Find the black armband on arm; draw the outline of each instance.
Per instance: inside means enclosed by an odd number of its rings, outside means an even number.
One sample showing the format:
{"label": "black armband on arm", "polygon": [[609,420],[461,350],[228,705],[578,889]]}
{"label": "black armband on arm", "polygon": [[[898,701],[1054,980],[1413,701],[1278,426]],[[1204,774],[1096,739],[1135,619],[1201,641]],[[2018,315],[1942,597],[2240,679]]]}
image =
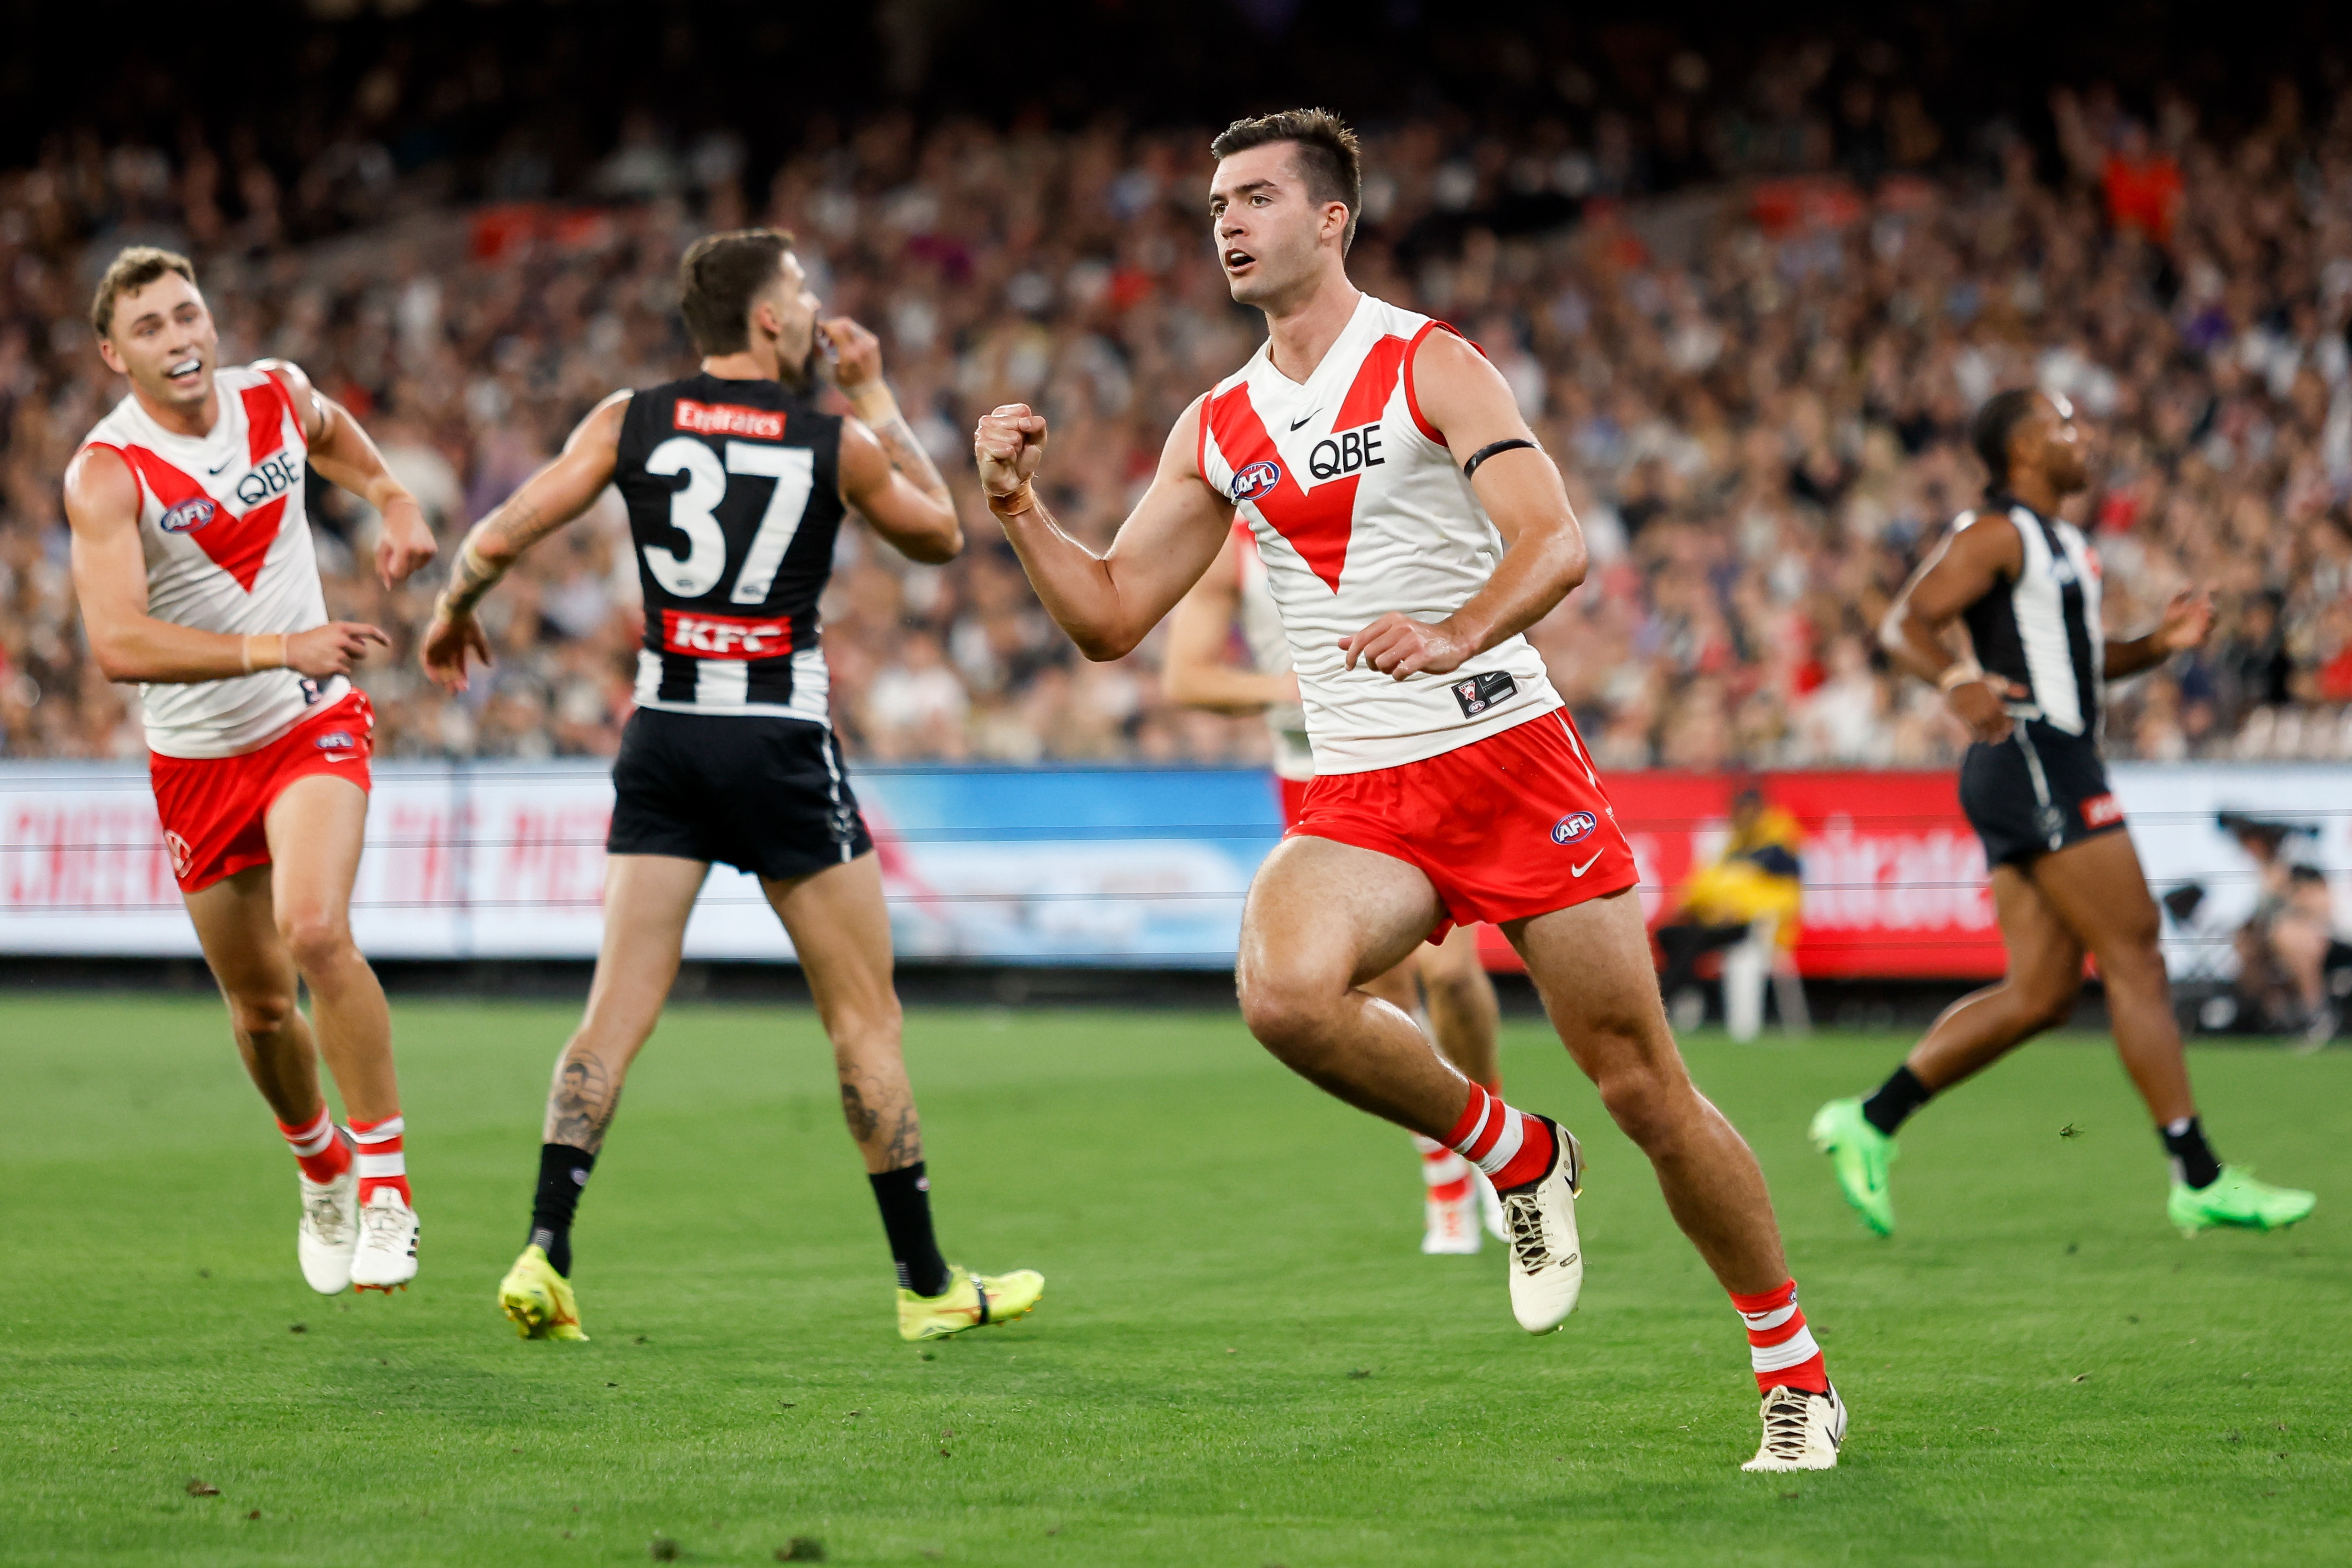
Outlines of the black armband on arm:
{"label": "black armband on arm", "polygon": [[1491,443],[1476,450],[1465,462],[1463,469],[1465,480],[1471,479],[1479,466],[1489,458],[1505,451],[1518,448],[1540,449],[1538,443],[1528,438],[1507,438]]}

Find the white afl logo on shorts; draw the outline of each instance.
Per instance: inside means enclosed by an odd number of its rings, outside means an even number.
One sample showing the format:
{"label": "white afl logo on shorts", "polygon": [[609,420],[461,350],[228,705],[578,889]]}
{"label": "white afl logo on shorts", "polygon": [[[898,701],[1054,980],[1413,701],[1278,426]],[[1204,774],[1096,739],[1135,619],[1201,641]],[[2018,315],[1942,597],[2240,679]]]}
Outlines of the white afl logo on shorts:
{"label": "white afl logo on shorts", "polygon": [[1232,482],[1232,499],[1237,502],[1249,500],[1260,494],[1273,490],[1279,485],[1283,473],[1278,464],[1267,458],[1251,463],[1235,474]]}
{"label": "white afl logo on shorts", "polygon": [[1578,841],[1589,835],[1597,826],[1597,819],[1589,812],[1579,811],[1568,815],[1556,823],[1549,835],[1555,843],[1564,845]]}

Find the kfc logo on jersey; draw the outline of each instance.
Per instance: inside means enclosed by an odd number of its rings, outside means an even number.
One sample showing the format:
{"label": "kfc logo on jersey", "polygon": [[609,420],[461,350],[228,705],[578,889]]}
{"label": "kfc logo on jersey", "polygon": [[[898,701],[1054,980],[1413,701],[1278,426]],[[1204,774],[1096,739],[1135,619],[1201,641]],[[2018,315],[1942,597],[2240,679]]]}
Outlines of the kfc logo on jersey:
{"label": "kfc logo on jersey", "polygon": [[1259,460],[1245,467],[1234,476],[1231,491],[1232,499],[1237,503],[1271,491],[1278,486],[1282,478],[1282,468],[1273,460]]}
{"label": "kfc logo on jersey", "polygon": [[705,658],[747,660],[781,657],[792,651],[790,617],[756,618],[720,616],[667,609],[663,611],[663,647],[666,651]]}
{"label": "kfc logo on jersey", "polygon": [[787,416],[782,412],[735,405],[707,405],[681,397],[675,405],[674,428],[698,434],[740,437],[766,440],[782,439]]}
{"label": "kfc logo on jersey", "polygon": [[165,511],[158,523],[163,531],[176,534],[191,532],[203,527],[217,514],[218,508],[215,502],[207,498],[196,498],[183,501]]}
{"label": "kfc logo on jersey", "polygon": [[1590,812],[1579,811],[1569,814],[1556,823],[1550,832],[1550,837],[1556,844],[1565,845],[1576,842],[1585,837],[1597,827],[1597,818]]}
{"label": "kfc logo on jersey", "polygon": [[239,502],[249,510],[288,491],[299,477],[299,464],[289,455],[281,452],[263,460],[239,479],[235,490]]}
{"label": "kfc logo on jersey", "polygon": [[2084,800],[2081,805],[2082,816],[2087,827],[2097,828],[2121,822],[2124,817],[2124,811],[2114,793],[2107,793]]}

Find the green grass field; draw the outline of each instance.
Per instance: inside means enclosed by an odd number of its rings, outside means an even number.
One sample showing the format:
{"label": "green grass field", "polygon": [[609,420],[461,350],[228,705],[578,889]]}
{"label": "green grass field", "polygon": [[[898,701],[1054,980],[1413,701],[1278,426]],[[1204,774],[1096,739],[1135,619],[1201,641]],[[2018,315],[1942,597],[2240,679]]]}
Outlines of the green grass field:
{"label": "green grass field", "polygon": [[423,1277],[404,1297],[316,1298],[294,1269],[291,1164],[236,1065],[216,1005],[175,1000],[6,998],[0,1016],[0,1563],[646,1563],[660,1536],[688,1563],[765,1563],[796,1536],[843,1563],[1326,1565],[1825,1563],[2310,1563],[2352,1560],[2351,1057],[2215,1048],[2195,1058],[2207,1120],[2223,1153],[2323,1192],[2315,1218],[2286,1235],[2178,1237],[2162,1222],[2162,1161],[2110,1052],[2084,1036],[2042,1045],[1927,1112],[1906,1132],[1896,1239],[1864,1237],[1801,1137],[1814,1105],[1881,1077],[1906,1042],[1855,1035],[1743,1048],[1704,1036],[1688,1047],[1696,1073],[1759,1150],[1812,1321],[1855,1417],[1843,1466],[1824,1476],[1742,1476],[1757,1431],[1742,1339],[1727,1302],[1669,1224],[1649,1173],[1539,1025],[1509,1025],[1505,1061],[1514,1100],[1569,1119],[1590,1150],[1584,1301],[1563,1334],[1532,1341],[1509,1318],[1499,1247],[1470,1259],[1420,1257],[1417,1174],[1403,1136],[1324,1099],[1273,1065],[1229,1016],[925,1011],[908,1020],[943,1237],[951,1256],[984,1268],[1040,1267],[1051,1286],[1034,1318],[918,1352],[893,1333],[887,1260],[812,1018],[793,1009],[679,1007],[642,1059],[576,1232],[587,1346],[520,1343],[491,1300],[525,1226],[544,1079],[570,1008],[411,1002],[397,1008],[411,1159],[425,1217]]}

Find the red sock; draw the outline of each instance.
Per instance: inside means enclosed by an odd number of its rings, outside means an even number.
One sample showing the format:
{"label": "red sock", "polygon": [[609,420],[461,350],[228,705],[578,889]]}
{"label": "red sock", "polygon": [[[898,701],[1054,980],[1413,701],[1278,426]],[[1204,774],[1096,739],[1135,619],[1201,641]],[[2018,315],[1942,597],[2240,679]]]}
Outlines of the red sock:
{"label": "red sock", "polygon": [[1469,1168],[1459,1154],[1441,1144],[1415,1133],[1413,1142],[1422,1157],[1423,1176],[1429,1198],[1444,1203],[1458,1203],[1469,1194]]}
{"label": "red sock", "polygon": [[1486,1173],[1498,1191],[1527,1185],[1541,1179],[1551,1165],[1555,1144],[1549,1128],[1539,1117],[1525,1116],[1482,1086],[1473,1083],[1465,1113],[1444,1141]]}
{"label": "red sock", "polygon": [[1824,1361],[1797,1302],[1797,1286],[1792,1279],[1774,1290],[1754,1295],[1731,1294],[1731,1300],[1745,1321],[1751,1351],[1751,1362],[1760,1393],[1780,1387],[1825,1394],[1829,1387]]}
{"label": "red sock", "polygon": [[328,1108],[322,1103],[313,1118],[297,1127],[280,1121],[276,1124],[292,1148],[304,1177],[322,1184],[337,1181],[350,1168],[352,1158],[351,1148],[344,1140],[337,1136]]}
{"label": "red sock", "polygon": [[362,1206],[378,1189],[394,1187],[406,1204],[414,1205],[405,1173],[403,1137],[404,1119],[395,1110],[394,1114],[378,1121],[368,1122],[353,1118],[349,1126],[357,1143],[360,1177],[359,1199]]}

